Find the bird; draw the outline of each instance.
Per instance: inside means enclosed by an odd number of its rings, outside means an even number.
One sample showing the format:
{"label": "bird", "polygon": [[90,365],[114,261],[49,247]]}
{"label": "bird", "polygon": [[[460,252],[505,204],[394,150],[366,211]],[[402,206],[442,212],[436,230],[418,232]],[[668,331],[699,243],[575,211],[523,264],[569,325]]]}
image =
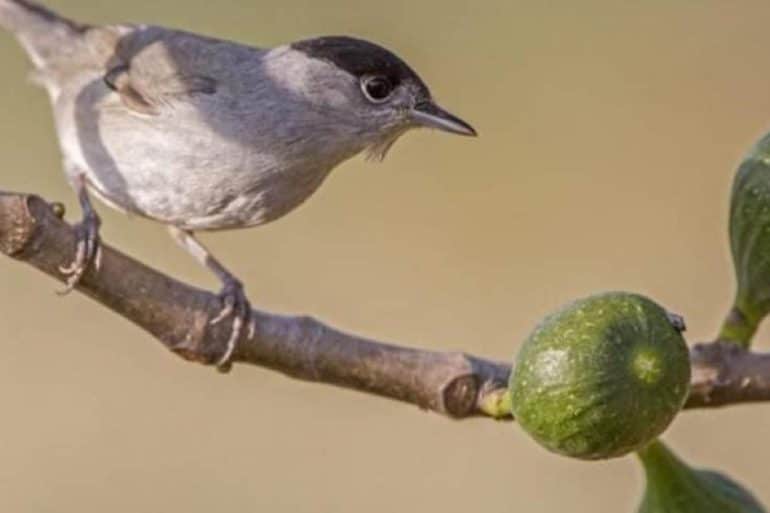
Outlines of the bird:
{"label": "bird", "polygon": [[60,268],[68,293],[76,287],[89,268],[98,273],[101,263],[100,218],[91,200],[92,196],[112,208],[166,225],[174,240],[221,281],[221,311],[210,323],[232,322],[229,340],[216,366],[227,370],[241,335],[253,337],[256,329],[243,283],[196,238],[196,233],[256,227],[275,220],[294,210],[318,189],[332,170],[360,153],[373,160],[383,160],[398,139],[413,128],[430,128],[465,136],[478,135],[472,126],[438,105],[426,83],[403,59],[381,45],[351,36],[321,36],[263,48],[150,24],[89,25],[65,18],[39,3],[28,0],[0,0],[0,27],[15,36],[32,63],[32,79],[46,90],[52,107],[65,175],[77,196],[83,217],[75,227],[77,246],[72,264]]}

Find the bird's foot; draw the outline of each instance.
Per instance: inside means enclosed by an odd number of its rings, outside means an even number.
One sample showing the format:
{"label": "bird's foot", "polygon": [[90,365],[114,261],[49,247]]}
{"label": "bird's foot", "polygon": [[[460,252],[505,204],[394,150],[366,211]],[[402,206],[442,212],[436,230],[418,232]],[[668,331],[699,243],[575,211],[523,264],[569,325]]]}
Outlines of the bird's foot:
{"label": "bird's foot", "polygon": [[99,232],[101,224],[101,220],[95,212],[87,212],[81,223],[75,227],[76,237],[76,254],[74,259],[70,265],[60,267],[59,271],[66,276],[66,287],[58,294],[65,295],[71,292],[80,282],[89,266],[92,264],[97,272],[101,266],[102,253]]}
{"label": "bird's foot", "polygon": [[232,316],[232,328],[225,352],[217,363],[218,369],[222,372],[228,372],[232,366],[231,359],[236,348],[237,343],[243,332],[244,328],[248,329],[247,333],[249,341],[254,337],[256,330],[256,322],[252,314],[252,307],[245,293],[242,283],[234,277],[225,277],[223,288],[219,295],[224,306],[218,316],[211,321],[212,325],[218,324]]}

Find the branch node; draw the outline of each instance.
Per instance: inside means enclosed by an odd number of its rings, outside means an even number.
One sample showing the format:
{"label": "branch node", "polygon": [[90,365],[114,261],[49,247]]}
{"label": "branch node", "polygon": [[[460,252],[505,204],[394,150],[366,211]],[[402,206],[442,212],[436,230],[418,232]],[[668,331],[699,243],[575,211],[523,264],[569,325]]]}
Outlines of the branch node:
{"label": "branch node", "polygon": [[35,217],[31,215],[28,202],[35,198],[21,195],[0,194],[0,208],[9,213],[0,217],[0,252],[17,259],[28,246],[37,225]]}
{"label": "branch node", "polygon": [[466,374],[455,377],[441,389],[442,408],[449,416],[457,418],[463,418],[469,416],[474,410],[476,406],[479,389],[479,382],[477,376],[473,374]]}
{"label": "branch node", "polygon": [[199,341],[195,341],[191,332],[186,338],[177,342],[173,342],[168,344],[170,351],[185,360],[191,362],[207,365],[213,365],[217,359],[201,350],[201,345]]}

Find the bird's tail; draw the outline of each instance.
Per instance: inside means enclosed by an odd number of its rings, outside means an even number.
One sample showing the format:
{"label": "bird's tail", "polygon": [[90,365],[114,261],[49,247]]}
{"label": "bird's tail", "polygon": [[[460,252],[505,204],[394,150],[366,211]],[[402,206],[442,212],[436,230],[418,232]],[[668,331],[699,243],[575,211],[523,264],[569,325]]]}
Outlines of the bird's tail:
{"label": "bird's tail", "polygon": [[62,17],[52,11],[37,3],[27,0],[0,0],[0,27],[13,33],[27,52],[36,68],[44,70],[71,51],[88,27]]}

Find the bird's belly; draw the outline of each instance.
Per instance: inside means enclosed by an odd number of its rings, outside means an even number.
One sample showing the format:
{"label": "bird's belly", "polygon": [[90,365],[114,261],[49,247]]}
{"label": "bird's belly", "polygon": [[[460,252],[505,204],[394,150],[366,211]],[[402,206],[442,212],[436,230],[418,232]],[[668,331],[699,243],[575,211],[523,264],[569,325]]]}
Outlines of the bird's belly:
{"label": "bird's belly", "polygon": [[[192,230],[221,230],[250,227],[264,224],[284,216],[299,206],[315,192],[328,174],[328,170],[308,169],[273,169],[269,171],[249,169],[232,169],[220,174],[225,177],[208,187],[192,186],[179,186],[155,193],[142,202],[141,207],[151,218]],[[164,208],[157,207],[164,204]]]}
{"label": "bird's belly", "polygon": [[191,230],[222,230],[248,227],[263,224],[281,217],[298,207],[317,189],[328,174],[327,170],[311,169],[268,169],[251,167],[235,168],[189,167],[182,176],[169,175],[164,167],[145,168],[143,173],[121,173],[114,181],[110,175],[105,176],[96,170],[90,171],[88,175],[99,195],[123,209],[158,221]]}
{"label": "bird's belly", "polygon": [[[92,127],[82,123],[59,123],[59,135],[65,156],[73,165],[69,173],[85,173],[91,186],[101,198],[111,205],[132,213],[191,230],[219,230],[259,225],[283,216],[304,202],[320,185],[334,164],[330,162],[296,162],[286,165],[268,151],[260,151],[260,145],[218,133],[209,126],[176,124],[171,120],[122,116],[109,117],[109,112],[102,111],[102,119]],[[81,116],[88,122],[97,117]]]}

